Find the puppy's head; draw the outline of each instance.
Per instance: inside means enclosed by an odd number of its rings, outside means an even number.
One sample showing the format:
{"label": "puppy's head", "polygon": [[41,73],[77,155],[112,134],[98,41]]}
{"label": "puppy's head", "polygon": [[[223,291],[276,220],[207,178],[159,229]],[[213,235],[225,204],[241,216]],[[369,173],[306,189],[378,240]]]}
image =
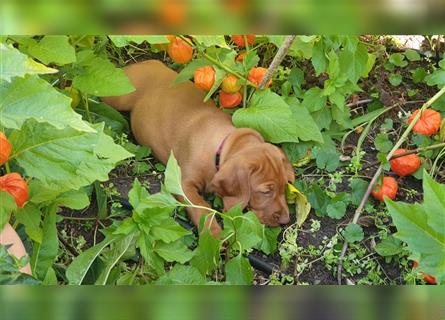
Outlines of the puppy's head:
{"label": "puppy's head", "polygon": [[286,183],[295,181],[294,171],[289,161],[283,152],[277,147],[267,142],[244,149],[228,159],[223,163],[220,169],[215,175],[211,183],[211,188],[223,198],[224,206],[225,210],[229,209],[235,205],[240,203],[243,209],[247,207],[255,212],[261,222],[269,226],[277,226],[281,224],[287,224],[289,221],[289,212],[285,196]]}

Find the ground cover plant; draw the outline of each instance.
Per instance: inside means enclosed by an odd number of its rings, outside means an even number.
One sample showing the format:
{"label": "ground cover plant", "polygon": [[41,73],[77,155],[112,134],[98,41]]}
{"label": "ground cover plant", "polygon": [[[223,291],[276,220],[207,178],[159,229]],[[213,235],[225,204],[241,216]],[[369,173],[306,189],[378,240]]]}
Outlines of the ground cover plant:
{"label": "ground cover plant", "polygon": [[[439,284],[445,282],[445,97],[445,65],[443,36],[424,37],[419,48],[408,48],[390,36],[311,36],[229,35],[223,36],[161,35],[157,36],[6,36],[0,37],[0,230],[9,222],[21,237],[29,254],[29,259],[16,259],[0,246],[0,282],[39,284],[315,284]],[[180,182],[181,172],[173,153],[166,167],[154,159],[149,148],[137,145],[130,132],[128,118],[100,101],[100,97],[125,94],[135,90],[121,69],[129,63],[157,58],[179,72],[176,83],[190,80],[222,109],[231,114],[234,126],[256,128],[268,141],[282,146],[295,168],[297,181],[288,187],[287,197],[292,214],[292,223],[281,228],[268,228],[261,224],[253,212],[243,213],[239,206],[223,213],[221,199],[210,194],[211,216],[224,222],[224,231],[218,240],[205,233],[199,236],[187,226],[186,206],[196,206],[189,201],[179,202],[173,195],[184,195]],[[248,263],[251,256],[262,259],[275,268],[271,274],[256,270]],[[27,276],[17,271],[29,261],[34,275]]]}

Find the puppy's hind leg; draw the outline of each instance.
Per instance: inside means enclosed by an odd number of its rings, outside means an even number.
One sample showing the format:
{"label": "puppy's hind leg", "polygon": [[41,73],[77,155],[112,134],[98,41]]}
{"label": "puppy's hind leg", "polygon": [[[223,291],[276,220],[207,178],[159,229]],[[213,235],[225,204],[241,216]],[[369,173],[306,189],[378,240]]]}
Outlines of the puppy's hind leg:
{"label": "puppy's hind leg", "polygon": [[[195,183],[191,181],[183,181],[182,185],[185,194],[192,204],[202,207],[211,208],[210,206],[203,198],[199,193],[199,190]],[[211,211],[201,208],[188,207],[187,210],[188,214],[194,225],[199,228],[199,224],[202,216],[211,214]],[[215,216],[211,217],[207,217],[204,227],[205,229],[209,229],[212,236],[216,239],[218,238],[222,230],[217,221]],[[202,230],[199,231],[202,232]]]}

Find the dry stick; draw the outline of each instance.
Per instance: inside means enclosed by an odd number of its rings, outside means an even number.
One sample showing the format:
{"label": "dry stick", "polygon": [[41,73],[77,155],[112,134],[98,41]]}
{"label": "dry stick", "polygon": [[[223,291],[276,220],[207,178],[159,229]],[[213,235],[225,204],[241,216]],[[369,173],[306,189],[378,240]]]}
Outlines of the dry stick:
{"label": "dry stick", "polygon": [[373,101],[371,100],[373,99],[363,99],[365,100],[361,100],[354,102],[353,102],[346,104],[346,107],[350,107],[357,106],[362,104],[366,104]]}
{"label": "dry stick", "polygon": [[[391,160],[403,157],[408,155],[415,154],[425,151],[431,150],[443,147],[445,147],[445,141],[444,143],[440,143],[429,146],[428,147],[418,148],[401,153],[392,156],[390,160]],[[363,166],[363,168],[361,169],[365,170],[378,164],[382,162],[380,161],[376,161]]]}
{"label": "dry stick", "polygon": [[262,90],[268,82],[286,55],[289,49],[296,37],[295,35],[289,35],[291,36],[287,36],[276,54],[267,70],[267,71],[258,87],[259,90]]}
{"label": "dry stick", "polygon": [[[392,158],[394,153],[404,142],[407,138],[412,129],[417,122],[420,118],[423,111],[430,107],[437,99],[445,93],[445,87],[444,87],[439,91],[423,105],[412,121],[386,157],[387,161],[388,161]],[[373,187],[383,170],[383,165],[381,164],[378,168],[373,177],[353,217],[352,222],[354,224],[356,224],[371,193]],[[342,248],[337,267],[337,280],[338,284],[342,284],[342,273],[343,265],[342,263],[345,255],[348,248],[348,243],[349,242],[345,241]]]}

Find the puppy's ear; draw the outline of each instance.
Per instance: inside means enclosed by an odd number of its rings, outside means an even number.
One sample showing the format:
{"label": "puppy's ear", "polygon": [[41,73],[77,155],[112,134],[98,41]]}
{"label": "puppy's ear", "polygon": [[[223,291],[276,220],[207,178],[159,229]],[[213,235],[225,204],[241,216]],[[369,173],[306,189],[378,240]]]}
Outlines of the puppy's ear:
{"label": "puppy's ear", "polygon": [[294,169],[292,165],[286,157],[284,161],[285,172],[286,176],[288,182],[293,183],[294,183],[295,179],[295,173]]}
{"label": "puppy's ear", "polygon": [[293,167],[287,156],[284,152],[284,151],[280,149],[282,156],[283,166],[284,164],[285,175],[288,182],[293,183],[295,180],[295,172]]}
{"label": "puppy's ear", "polygon": [[224,210],[227,210],[240,203],[243,210],[247,206],[250,198],[250,170],[245,166],[236,162],[236,160],[232,160],[222,165],[220,169],[213,178],[210,185],[212,191],[216,192],[218,194],[223,198],[224,206]]}

